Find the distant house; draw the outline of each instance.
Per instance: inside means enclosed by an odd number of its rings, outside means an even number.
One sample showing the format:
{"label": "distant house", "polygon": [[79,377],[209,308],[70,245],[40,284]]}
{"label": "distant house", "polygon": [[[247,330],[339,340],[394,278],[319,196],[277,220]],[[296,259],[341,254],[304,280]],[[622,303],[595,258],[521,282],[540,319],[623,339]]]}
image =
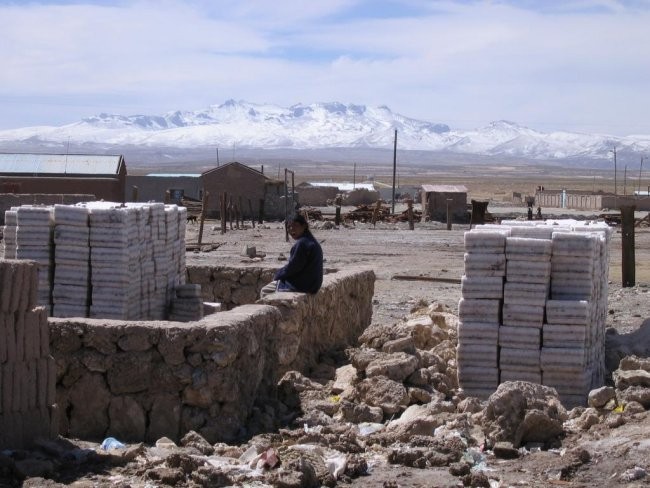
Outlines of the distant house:
{"label": "distant house", "polygon": [[535,195],[535,205],[545,208],[547,207],[551,208],[555,207],[582,210],[617,209],[624,205],[634,205],[637,211],[641,211],[650,210],[650,199],[641,194],[632,196],[633,195],[615,195],[611,193],[586,191],[582,190],[560,189],[538,189]]}
{"label": "distant house", "polygon": [[23,194],[89,194],[103,200],[121,202],[125,201],[126,165],[123,155],[56,154],[38,154],[2,153],[0,157],[0,193]]}
{"label": "distant house", "polygon": [[447,213],[449,210],[453,222],[466,222],[469,217],[467,206],[467,188],[462,185],[431,185],[425,184],[421,186],[421,199],[423,216],[427,217],[431,220],[447,222]]}
{"label": "distant house", "polygon": [[343,205],[358,205],[374,203],[379,199],[379,193],[375,188],[373,183],[328,182],[310,182],[298,184],[298,199],[301,205],[322,206],[326,206],[329,200],[333,200],[340,193],[343,197]]}
{"label": "distant house", "polygon": [[127,176],[127,200],[144,202],[149,201],[155,201],[164,202],[169,194],[169,203],[173,203],[180,204],[182,197],[198,200],[202,198],[202,182],[200,173],[190,174],[178,174],[164,173],[166,174],[130,175]]}
{"label": "distant house", "polygon": [[241,210],[244,217],[249,218],[259,216],[261,206],[266,219],[284,219],[284,182],[266,177],[263,172],[245,165],[238,162],[231,162],[201,173],[201,179],[203,190],[208,193],[207,217],[218,217],[220,210],[220,195],[227,194],[228,202],[238,206]]}

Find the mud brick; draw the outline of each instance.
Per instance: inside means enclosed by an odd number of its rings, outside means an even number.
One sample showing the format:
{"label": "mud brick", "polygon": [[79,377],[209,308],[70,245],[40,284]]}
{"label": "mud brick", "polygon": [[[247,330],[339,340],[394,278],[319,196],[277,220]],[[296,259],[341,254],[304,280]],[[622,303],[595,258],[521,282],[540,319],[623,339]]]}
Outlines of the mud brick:
{"label": "mud brick", "polygon": [[49,418],[49,438],[56,438],[59,434],[59,417],[61,414],[60,408],[59,408],[58,404],[52,404],[47,407]]}
{"label": "mud brick", "polygon": [[28,409],[32,410],[36,408],[37,404],[38,392],[38,360],[31,360],[26,362],[25,362],[27,374],[26,380],[27,400]]}
{"label": "mud brick", "polygon": [[12,279],[10,285],[11,298],[8,311],[15,312],[19,310],[19,308],[24,290],[24,285],[23,281],[25,268],[21,263],[15,261],[11,263],[12,274]]}
{"label": "mud brick", "polygon": [[48,367],[48,361],[47,357],[43,357],[37,360],[37,407],[44,407],[48,405],[47,399],[48,391],[48,382],[49,378]]}
{"label": "mud brick", "polygon": [[24,320],[25,316],[24,312],[19,312],[15,314],[15,324],[14,322],[15,335],[16,361],[20,362],[24,361],[25,357],[25,322]]}
{"label": "mud brick", "polygon": [[0,312],[0,364],[7,362],[7,332],[6,317],[4,313]]}
{"label": "mud brick", "polygon": [[53,405],[56,401],[56,376],[57,372],[56,363],[52,356],[47,356],[47,372],[48,376],[47,381],[47,393],[46,397],[47,405]]}
{"label": "mud brick", "polygon": [[13,280],[12,261],[0,261],[0,312],[6,313],[10,311],[11,297],[11,293],[13,285]]}
{"label": "mud brick", "polygon": [[[30,262],[21,262],[22,274],[22,286],[19,292],[19,297],[17,307],[17,311],[21,311],[30,310],[31,289],[38,287],[38,280],[37,276],[38,272],[36,263]],[[34,272],[36,275],[36,279],[34,279]]]}
{"label": "mud brick", "polygon": [[17,358],[16,351],[15,317],[13,313],[5,313],[4,316],[5,326],[5,330],[6,334],[5,336],[7,352],[7,363],[15,363]]}
{"label": "mud brick", "polygon": [[24,356],[25,361],[30,361],[38,357],[38,352],[40,348],[40,342],[37,319],[37,315],[33,310],[24,312]]}
{"label": "mud brick", "polygon": [[6,363],[0,367],[1,376],[0,378],[0,382],[2,382],[2,397],[0,398],[2,405],[2,412],[6,415],[13,411],[13,404],[12,400],[13,390],[13,375],[14,363]]}
{"label": "mud brick", "polygon": [[15,378],[17,378],[20,383],[20,404],[19,411],[24,412],[29,409],[30,391],[29,392],[30,374],[29,368],[27,362],[23,361],[22,362],[18,362],[14,371]]}
{"label": "mud brick", "polygon": [[25,297],[27,297],[26,309],[29,310],[33,309],[37,305],[38,297],[38,267],[35,265],[31,265],[28,269],[26,273],[26,278],[29,284],[24,293]]}
{"label": "mud brick", "polygon": [[21,409],[21,388],[22,384],[21,369],[21,363],[14,363],[11,370],[12,374],[12,378],[11,382],[12,388],[12,393],[10,398],[11,402],[10,412],[19,412]]}
{"label": "mud brick", "polygon": [[47,310],[43,307],[38,307],[34,310],[38,312],[38,322],[40,343],[40,347],[39,358],[43,358],[48,356],[50,352],[49,339],[49,327],[47,319]]}

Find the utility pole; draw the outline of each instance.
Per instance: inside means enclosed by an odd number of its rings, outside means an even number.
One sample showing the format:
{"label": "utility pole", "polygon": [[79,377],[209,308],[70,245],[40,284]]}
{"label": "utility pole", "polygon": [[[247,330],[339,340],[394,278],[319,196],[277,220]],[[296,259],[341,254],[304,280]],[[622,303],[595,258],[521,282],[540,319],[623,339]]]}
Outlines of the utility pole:
{"label": "utility pole", "polygon": [[638,191],[640,197],[641,185],[641,179],[643,163],[644,158],[645,157],[641,156],[640,163],[639,175],[638,184]]}
{"label": "utility pole", "polygon": [[392,202],[392,208],[391,213],[394,214],[395,212],[395,194],[396,172],[396,158],[397,136],[397,130],[395,130],[394,133],[394,146],[393,163],[393,167]]}
{"label": "utility pole", "polygon": [[614,191],[615,197],[617,194],[617,159],[616,148],[614,145],[614,149],[611,151],[613,153],[614,161],[615,178],[614,187]]}
{"label": "utility pole", "polygon": [[353,190],[356,189],[356,163],[357,162],[353,163]]}
{"label": "utility pole", "polygon": [[626,191],[627,173],[627,165],[625,165],[624,170],[624,196],[626,196]]}

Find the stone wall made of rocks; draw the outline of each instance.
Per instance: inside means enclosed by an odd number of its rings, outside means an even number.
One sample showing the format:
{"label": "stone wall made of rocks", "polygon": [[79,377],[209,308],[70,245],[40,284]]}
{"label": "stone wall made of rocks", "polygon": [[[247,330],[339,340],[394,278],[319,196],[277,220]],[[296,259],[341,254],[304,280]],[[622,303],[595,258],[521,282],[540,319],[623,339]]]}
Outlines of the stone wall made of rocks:
{"label": "stone wall made of rocks", "polygon": [[97,319],[50,319],[51,346],[57,365],[57,399],[61,413],[59,425],[61,434],[84,439],[101,439],[109,435],[127,441],[154,441],[162,436],[178,439],[191,430],[197,431],[211,442],[233,440],[246,435],[246,425],[256,399],[273,395],[278,381],[284,373],[292,369],[305,370],[316,363],[321,352],[353,344],[371,320],[375,273],[368,270],[348,270],[325,276],[323,287],[317,294],[276,293],[258,302],[207,316],[201,321],[188,323],[166,322],[131,322]]}
{"label": "stone wall made of rocks", "polygon": [[242,266],[238,267],[191,265],[187,264],[186,269],[186,282],[200,285],[203,300],[207,302],[217,302],[221,304],[222,310],[228,310],[241,305],[253,303],[259,298],[262,287],[272,281],[274,273],[281,266],[273,267],[260,267]]}
{"label": "stone wall made of rocks", "polygon": [[49,334],[46,310],[42,307],[36,307],[37,297],[37,270],[36,263],[27,261],[0,260],[0,449],[28,447],[36,438],[45,438],[56,435],[55,394],[55,365],[49,349]]}

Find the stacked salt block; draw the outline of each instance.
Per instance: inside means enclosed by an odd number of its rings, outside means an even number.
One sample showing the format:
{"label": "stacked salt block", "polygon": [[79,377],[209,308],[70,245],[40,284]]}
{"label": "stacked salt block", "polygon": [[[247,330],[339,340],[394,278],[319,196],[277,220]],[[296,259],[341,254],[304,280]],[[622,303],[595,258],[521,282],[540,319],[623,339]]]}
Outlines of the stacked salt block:
{"label": "stacked salt block", "polygon": [[544,326],[544,339],[541,353],[544,385],[555,387],[566,405],[583,405],[590,390],[604,384],[604,355],[608,268],[608,244],[610,233],[608,227],[598,226],[572,225],[572,232],[562,231],[553,232],[553,251],[551,281],[551,297],[546,306],[547,322]]}
{"label": "stacked salt block", "polygon": [[12,207],[11,209],[5,212],[5,224],[3,230],[3,255],[5,259],[15,259],[16,251],[16,243],[17,223],[16,218],[17,216],[16,211],[16,207]]}
{"label": "stacked salt block", "polygon": [[37,262],[38,272],[38,303],[46,308],[49,314],[51,310],[51,294],[53,265],[52,246],[53,222],[52,207],[30,206],[19,206],[16,211],[16,249],[15,258],[21,260],[31,260]]}
{"label": "stacked salt block", "polygon": [[134,235],[138,233],[135,224],[135,212],[130,212],[125,208],[100,203],[89,205],[90,234],[89,238],[90,250],[92,295],[89,316],[99,318],[128,319],[137,317],[130,317],[130,302],[137,277],[133,276],[133,266],[136,265],[139,253],[137,247],[133,247]]}
{"label": "stacked salt block", "polygon": [[79,206],[54,205],[54,272],[52,293],[53,301],[52,317],[87,317],[90,300],[90,258],[89,237],[90,233],[88,212],[87,208]]}
{"label": "stacked salt block", "polygon": [[165,204],[154,204],[151,206],[152,218],[152,238],[154,273],[154,288],[151,300],[153,312],[151,318],[155,320],[161,320],[167,317],[168,299],[167,288],[168,276],[171,269],[171,265],[166,248],[167,243],[166,239],[165,218]]}
{"label": "stacked salt block", "polygon": [[506,272],[505,247],[507,232],[497,231],[482,231],[465,233],[465,273],[461,281],[461,289],[462,297],[459,303],[459,343],[457,349],[458,375],[459,386],[469,395],[480,397],[488,397],[499,385],[498,356],[498,335],[500,320],[501,301],[503,297],[503,278]]}
{"label": "stacked salt block", "polygon": [[0,449],[13,448],[22,448],[28,446],[37,438],[53,437],[57,435],[55,396],[56,368],[54,360],[49,353],[49,333],[46,310],[42,307],[36,307],[38,283],[38,268],[36,263],[28,261],[8,260],[0,260]]}
{"label": "stacked salt block", "polygon": [[200,320],[203,316],[203,303],[200,284],[182,284],[175,288],[175,295],[172,300],[169,320],[185,322]]}
{"label": "stacked salt block", "polygon": [[511,234],[506,241],[506,281],[504,287],[504,295],[502,317],[502,324],[499,329],[500,359],[499,357],[500,381],[528,381],[541,384],[540,352],[541,342],[541,331],[544,320],[544,309],[549,290],[551,267],[551,249],[552,243],[550,239],[529,237],[513,237],[535,235],[534,232],[522,232],[523,228],[511,226]]}

